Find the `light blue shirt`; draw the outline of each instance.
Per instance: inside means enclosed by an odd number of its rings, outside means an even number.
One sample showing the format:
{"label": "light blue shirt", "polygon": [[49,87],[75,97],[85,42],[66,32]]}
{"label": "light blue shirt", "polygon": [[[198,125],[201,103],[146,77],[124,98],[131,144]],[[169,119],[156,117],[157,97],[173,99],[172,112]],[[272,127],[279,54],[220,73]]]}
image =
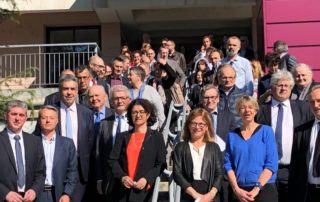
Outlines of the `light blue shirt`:
{"label": "light blue shirt", "polygon": [[[10,142],[13,152],[15,160],[16,166],[16,170],[17,168],[17,164],[16,155],[15,144],[16,140],[14,138],[15,135],[19,135],[20,136],[20,140],[19,140],[21,147],[23,163],[25,172],[26,174],[25,163],[25,152],[24,141],[22,131],[21,131],[18,133],[14,133],[9,129],[7,127],[7,130]],[[18,190],[18,192],[25,192],[25,187],[24,185],[21,189],[17,184]]]}
{"label": "light blue shirt", "polygon": [[231,60],[227,57],[222,60],[221,61],[222,64],[231,64],[235,70],[236,72],[236,78],[235,85],[240,89],[246,92],[247,95],[253,95],[253,80],[252,67],[250,63],[247,59],[237,55],[235,59],[233,60]]}
{"label": "light blue shirt", "polygon": [[56,135],[55,133],[51,139],[47,139],[47,137],[42,134],[42,142],[44,150],[46,166],[46,174],[45,185],[54,185],[54,183],[52,180],[52,173],[54,157],[55,147],[56,139]]}
{"label": "light blue shirt", "polygon": [[[99,112],[100,121],[103,121],[101,120],[105,119],[106,109],[104,106],[103,109],[100,111]],[[96,115],[96,111],[94,114],[94,123],[96,120],[97,116]]]}

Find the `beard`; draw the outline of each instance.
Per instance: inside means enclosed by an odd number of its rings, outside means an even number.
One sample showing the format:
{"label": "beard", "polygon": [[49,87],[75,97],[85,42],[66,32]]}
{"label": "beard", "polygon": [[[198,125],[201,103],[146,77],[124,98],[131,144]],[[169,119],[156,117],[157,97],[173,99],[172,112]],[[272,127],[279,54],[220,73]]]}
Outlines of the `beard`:
{"label": "beard", "polygon": [[227,56],[230,57],[234,57],[238,52],[238,51],[230,49],[227,49],[226,52]]}

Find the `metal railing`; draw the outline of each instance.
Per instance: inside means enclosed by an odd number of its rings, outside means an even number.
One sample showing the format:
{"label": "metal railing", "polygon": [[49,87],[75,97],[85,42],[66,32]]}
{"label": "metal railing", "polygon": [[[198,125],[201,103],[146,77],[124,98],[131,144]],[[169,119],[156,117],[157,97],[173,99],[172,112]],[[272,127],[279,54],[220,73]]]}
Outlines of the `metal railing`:
{"label": "metal railing", "polygon": [[97,43],[66,43],[62,44],[37,44],[15,45],[4,45],[0,46],[0,74],[1,78],[14,77],[34,77],[36,78],[31,87],[45,87],[58,85],[61,70],[70,69],[74,70],[77,66],[86,64],[91,56],[99,53],[100,51]]}

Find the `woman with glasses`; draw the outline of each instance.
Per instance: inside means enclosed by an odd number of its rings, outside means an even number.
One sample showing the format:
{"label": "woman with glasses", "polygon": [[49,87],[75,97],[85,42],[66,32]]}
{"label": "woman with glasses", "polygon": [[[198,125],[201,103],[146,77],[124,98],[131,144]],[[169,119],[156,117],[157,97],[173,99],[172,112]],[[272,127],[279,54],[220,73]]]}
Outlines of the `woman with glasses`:
{"label": "woman with glasses", "polygon": [[277,147],[273,130],[270,126],[262,125],[255,122],[254,118],[259,108],[257,101],[253,98],[249,96],[242,96],[238,101],[236,105],[236,109],[240,116],[243,123],[241,127],[229,133],[228,135],[224,160],[224,168],[229,180],[234,196],[229,197],[230,201],[234,202],[238,201],[242,202],[246,201],[265,202],[278,202],[277,191],[275,183],[278,167],[278,158]]}
{"label": "woman with glasses", "polygon": [[212,141],[215,138],[209,113],[204,108],[196,108],[190,112],[185,124],[183,131],[183,139],[184,141],[177,144],[174,150],[173,159],[173,177],[177,184],[181,186],[182,192],[181,201],[198,201],[203,202],[216,201],[220,201],[218,195],[223,177],[222,156],[218,145]]}
{"label": "woman with glasses", "polygon": [[127,132],[122,133],[117,136],[114,147],[109,156],[109,164],[116,182],[112,193],[111,194],[110,201],[114,202],[119,201],[141,202],[145,201],[149,201],[152,196],[152,191],[155,180],[162,172],[165,166],[166,158],[166,151],[163,136],[159,132],[149,129],[156,121],[155,109],[150,102],[144,99],[135,99],[129,104],[127,112],[129,125],[133,127],[133,129]]}

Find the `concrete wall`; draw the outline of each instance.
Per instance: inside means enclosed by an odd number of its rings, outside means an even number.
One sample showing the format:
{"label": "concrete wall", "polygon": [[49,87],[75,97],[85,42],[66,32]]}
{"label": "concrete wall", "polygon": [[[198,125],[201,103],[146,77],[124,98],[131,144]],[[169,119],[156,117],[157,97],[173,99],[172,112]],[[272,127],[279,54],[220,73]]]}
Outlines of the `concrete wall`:
{"label": "concrete wall", "polygon": [[[42,44],[46,43],[46,27],[80,26],[101,26],[101,47],[100,47],[106,58],[111,58],[118,54],[121,41],[120,23],[101,23],[95,12],[60,12],[56,13],[47,13],[23,14],[17,18],[19,23],[15,23],[11,21],[7,21],[1,24],[0,29],[0,45],[30,44]],[[3,53],[0,48],[0,54],[4,54]]]}

